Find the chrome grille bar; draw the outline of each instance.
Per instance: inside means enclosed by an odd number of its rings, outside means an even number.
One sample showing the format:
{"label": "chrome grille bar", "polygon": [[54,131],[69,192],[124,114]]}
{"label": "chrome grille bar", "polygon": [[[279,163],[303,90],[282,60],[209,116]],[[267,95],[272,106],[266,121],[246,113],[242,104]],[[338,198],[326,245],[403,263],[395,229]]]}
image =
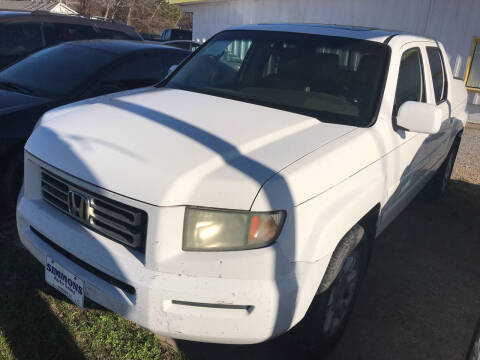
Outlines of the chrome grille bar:
{"label": "chrome grille bar", "polygon": [[[41,184],[43,200],[89,228],[104,236],[135,248],[144,248],[145,242],[147,223],[147,216],[144,211],[131,207],[110,199],[101,196],[81,188],[42,168],[42,179]],[[70,208],[72,205],[72,193],[80,194],[85,201],[84,205],[88,207],[88,211],[81,214],[86,214],[85,219]]]}

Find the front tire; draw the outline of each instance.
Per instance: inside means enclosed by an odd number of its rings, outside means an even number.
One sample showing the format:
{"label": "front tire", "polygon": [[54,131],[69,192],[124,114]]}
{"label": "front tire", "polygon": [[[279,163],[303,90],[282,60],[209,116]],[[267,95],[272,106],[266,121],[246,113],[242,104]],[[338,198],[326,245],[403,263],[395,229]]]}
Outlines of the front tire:
{"label": "front tire", "polygon": [[328,352],[334,344],[338,341],[344,330],[358,294],[368,262],[368,242],[366,238],[366,232],[362,232],[363,236],[361,240],[346,258],[337,276],[328,289],[322,292],[317,292],[304,319],[299,325],[297,332],[298,340],[303,348],[309,355]]}

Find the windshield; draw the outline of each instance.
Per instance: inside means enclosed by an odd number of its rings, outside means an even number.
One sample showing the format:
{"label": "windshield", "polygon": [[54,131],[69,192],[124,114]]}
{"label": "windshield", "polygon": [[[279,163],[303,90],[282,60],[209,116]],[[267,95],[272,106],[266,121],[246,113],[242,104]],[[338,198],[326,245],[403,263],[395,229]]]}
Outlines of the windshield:
{"label": "windshield", "polygon": [[38,96],[57,98],[63,97],[68,95],[102,67],[113,60],[114,56],[107,52],[80,45],[72,44],[63,44],[42,50],[15,64],[0,72],[0,83],[4,82],[14,84],[28,90]]}
{"label": "windshield", "polygon": [[371,125],[374,119],[383,88],[386,69],[390,52],[386,45],[364,40],[318,35],[281,32],[259,31],[227,31],[217,35],[202,48],[165,83],[165,87],[204,93],[272,107],[315,117],[322,121],[363,127]]}

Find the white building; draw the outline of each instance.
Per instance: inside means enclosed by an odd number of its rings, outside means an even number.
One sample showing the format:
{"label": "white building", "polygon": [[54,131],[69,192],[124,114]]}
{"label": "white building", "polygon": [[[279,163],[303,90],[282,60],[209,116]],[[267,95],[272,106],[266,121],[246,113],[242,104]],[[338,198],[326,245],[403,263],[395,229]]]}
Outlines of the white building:
{"label": "white building", "polygon": [[480,0],[169,0],[174,4],[180,4],[183,12],[193,12],[193,36],[195,40],[204,41],[219,31],[234,25],[268,22],[292,22],[336,24],[386,28],[407,31],[436,38],[443,43],[448,53],[454,76],[465,79],[469,90],[469,102],[480,105],[480,46],[475,47],[480,40],[480,14]]}

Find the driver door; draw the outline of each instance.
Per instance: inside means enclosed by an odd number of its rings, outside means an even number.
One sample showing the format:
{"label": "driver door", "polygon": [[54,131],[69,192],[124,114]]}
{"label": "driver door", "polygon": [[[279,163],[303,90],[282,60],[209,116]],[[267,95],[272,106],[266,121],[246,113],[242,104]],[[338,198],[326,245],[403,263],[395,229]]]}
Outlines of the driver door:
{"label": "driver door", "polygon": [[388,156],[389,168],[387,174],[387,201],[383,210],[382,220],[383,226],[387,226],[410,202],[428,180],[428,170],[431,164],[429,135],[407,131],[396,125],[396,117],[402,104],[408,101],[431,103],[431,92],[425,76],[428,67],[424,45],[419,42],[413,42],[403,46],[399,69],[392,116],[393,128],[391,142],[395,148]]}

